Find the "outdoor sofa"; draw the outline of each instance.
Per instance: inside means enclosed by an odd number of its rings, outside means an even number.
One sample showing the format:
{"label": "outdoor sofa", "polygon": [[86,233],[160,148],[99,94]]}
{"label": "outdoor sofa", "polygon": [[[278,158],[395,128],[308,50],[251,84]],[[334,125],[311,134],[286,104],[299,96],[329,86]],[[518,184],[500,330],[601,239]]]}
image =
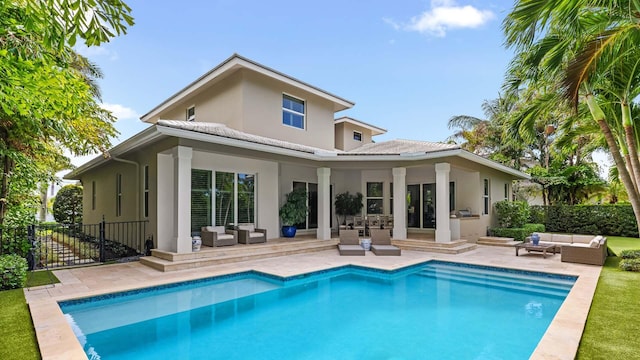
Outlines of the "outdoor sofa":
{"label": "outdoor sofa", "polygon": [[[602,236],[575,234],[565,234],[537,233],[540,237],[540,244],[555,244],[557,248],[561,248],[561,261],[566,262],[599,265],[603,265],[607,255],[607,247],[606,238]],[[525,241],[530,241],[530,237],[526,237]]]}
{"label": "outdoor sofa", "polygon": [[235,227],[238,233],[238,242],[244,244],[266,243],[267,230],[265,229],[256,228],[254,224],[249,223],[247,224],[239,224]]}
{"label": "outdoor sofa", "polygon": [[202,244],[210,247],[229,246],[234,245],[238,243],[238,238],[237,231],[225,229],[225,226],[207,226],[201,228],[201,238]]}

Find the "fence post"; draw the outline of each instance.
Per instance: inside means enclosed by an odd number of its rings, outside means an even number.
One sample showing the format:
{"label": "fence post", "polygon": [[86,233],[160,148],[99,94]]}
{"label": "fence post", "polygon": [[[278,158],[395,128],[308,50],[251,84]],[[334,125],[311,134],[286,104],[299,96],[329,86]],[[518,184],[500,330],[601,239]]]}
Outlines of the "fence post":
{"label": "fence post", "polygon": [[35,270],[36,261],[35,260],[35,255],[34,253],[36,245],[35,232],[35,224],[31,224],[27,226],[28,240],[29,244],[31,245],[29,251],[27,255],[28,270],[31,271]]}
{"label": "fence post", "polygon": [[106,223],[103,215],[103,219],[100,223],[100,227],[99,232],[100,232],[99,239],[99,252],[100,262],[105,262],[105,231]]}

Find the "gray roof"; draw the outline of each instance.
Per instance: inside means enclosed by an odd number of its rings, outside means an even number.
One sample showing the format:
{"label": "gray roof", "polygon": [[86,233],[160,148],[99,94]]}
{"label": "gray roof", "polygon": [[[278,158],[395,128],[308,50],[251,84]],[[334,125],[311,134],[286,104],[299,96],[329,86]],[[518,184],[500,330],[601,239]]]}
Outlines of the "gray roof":
{"label": "gray roof", "polygon": [[223,124],[217,123],[171,120],[159,120],[156,125],[161,126],[207,134],[233,139],[271,146],[313,154],[320,153],[332,153],[337,152],[328,150],[265,137],[250,134],[232,129]]}
{"label": "gray roof", "polygon": [[455,144],[448,144],[423,141],[397,139],[376,143],[370,143],[338,155],[397,155],[404,154],[427,153],[456,149],[460,149],[460,146]]}

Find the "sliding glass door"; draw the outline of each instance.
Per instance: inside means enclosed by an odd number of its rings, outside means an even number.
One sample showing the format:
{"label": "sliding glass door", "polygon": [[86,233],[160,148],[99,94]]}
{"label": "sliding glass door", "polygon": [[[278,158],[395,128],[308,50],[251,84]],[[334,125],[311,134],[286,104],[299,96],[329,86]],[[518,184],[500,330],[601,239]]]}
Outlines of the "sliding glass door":
{"label": "sliding glass door", "polygon": [[200,232],[203,226],[224,226],[237,223],[255,223],[255,174],[250,174],[223,172],[206,170],[192,169],[191,214],[191,226],[192,232]]}

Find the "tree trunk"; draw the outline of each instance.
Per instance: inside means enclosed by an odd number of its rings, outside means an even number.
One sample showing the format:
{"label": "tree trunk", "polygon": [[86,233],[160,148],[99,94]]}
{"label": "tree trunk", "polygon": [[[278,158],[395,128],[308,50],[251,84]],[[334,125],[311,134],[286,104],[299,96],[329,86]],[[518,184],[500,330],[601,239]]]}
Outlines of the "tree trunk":
{"label": "tree trunk", "polygon": [[598,124],[602,131],[619,173],[620,178],[628,193],[629,197],[636,219],[638,229],[640,229],[640,198],[630,175],[628,171],[618,145],[607,122],[606,122],[604,113],[591,94],[586,95],[587,104],[594,119]]}
{"label": "tree trunk", "polygon": [[9,175],[12,169],[12,162],[8,155],[5,155],[2,159],[2,166],[3,166],[0,183],[0,226],[4,225],[4,221],[7,209],[8,193],[8,181]]}
{"label": "tree trunk", "polygon": [[636,187],[636,192],[638,192],[638,182],[640,179],[640,163],[638,158],[638,154],[637,150],[635,133],[633,123],[631,116],[629,104],[623,101],[621,105],[623,126],[624,126],[626,140],[630,161],[631,173],[633,182]]}

